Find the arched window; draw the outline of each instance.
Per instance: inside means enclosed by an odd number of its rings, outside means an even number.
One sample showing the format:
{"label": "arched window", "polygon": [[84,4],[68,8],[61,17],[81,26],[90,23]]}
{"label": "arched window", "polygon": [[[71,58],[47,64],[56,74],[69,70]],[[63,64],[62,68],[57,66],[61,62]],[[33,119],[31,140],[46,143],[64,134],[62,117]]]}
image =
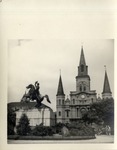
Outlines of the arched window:
{"label": "arched window", "polygon": [[93,98],[91,98],[92,102],[93,104]]}
{"label": "arched window", "polygon": [[61,105],[61,99],[59,99],[59,105]]}
{"label": "arched window", "polygon": [[73,99],[73,104],[75,104],[75,99]]}
{"label": "arched window", "polygon": [[78,107],[77,109],[77,118],[78,116]]}
{"label": "arched window", "polygon": [[66,111],[66,116],[69,117],[69,110]]}
{"label": "arched window", "polygon": [[84,65],[81,65],[81,72],[85,71],[84,70]]}
{"label": "arched window", "polygon": [[86,87],[84,85],[84,91],[86,91]]}
{"label": "arched window", "polygon": [[63,98],[62,103],[64,106],[64,100]]}
{"label": "arched window", "polygon": [[80,84],[80,91],[82,91],[82,86]]}
{"label": "arched window", "polygon": [[61,116],[61,111],[59,111],[58,115]]}

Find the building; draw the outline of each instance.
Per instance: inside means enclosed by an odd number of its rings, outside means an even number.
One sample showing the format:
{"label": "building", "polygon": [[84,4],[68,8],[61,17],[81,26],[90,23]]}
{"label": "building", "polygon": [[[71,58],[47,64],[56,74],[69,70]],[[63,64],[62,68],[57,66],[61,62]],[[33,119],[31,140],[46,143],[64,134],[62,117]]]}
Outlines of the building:
{"label": "building", "polygon": [[[65,123],[69,123],[76,122],[80,119],[81,119],[84,113],[90,109],[90,105],[95,102],[102,100],[99,95],[97,99],[97,95],[96,90],[91,90],[90,85],[91,85],[90,81],[90,77],[88,73],[88,67],[86,63],[84,54],[83,50],[83,46],[81,49],[81,54],[78,69],[78,73],[76,77],[76,91],[71,91],[70,94],[70,100],[67,96],[67,99],[65,99],[64,89],[63,88],[62,79],[61,75],[60,75],[58,87],[56,98],[57,122]],[[109,81],[108,78],[106,70],[105,72],[104,85],[103,89],[102,96],[103,99],[112,97],[112,93],[110,89]]]}

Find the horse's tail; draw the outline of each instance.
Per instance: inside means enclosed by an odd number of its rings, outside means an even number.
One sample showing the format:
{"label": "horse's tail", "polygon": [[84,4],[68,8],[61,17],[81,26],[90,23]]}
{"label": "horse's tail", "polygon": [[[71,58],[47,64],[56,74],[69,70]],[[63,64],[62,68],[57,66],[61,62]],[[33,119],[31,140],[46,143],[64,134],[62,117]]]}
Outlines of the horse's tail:
{"label": "horse's tail", "polygon": [[26,90],[21,100],[21,102],[23,102],[27,101],[27,98],[31,98],[29,93],[30,92],[26,93]]}
{"label": "horse's tail", "polygon": [[26,92],[21,99],[21,103],[22,102],[26,101]]}
{"label": "horse's tail", "polygon": [[51,103],[51,102],[48,95],[45,95],[46,98],[49,103]]}

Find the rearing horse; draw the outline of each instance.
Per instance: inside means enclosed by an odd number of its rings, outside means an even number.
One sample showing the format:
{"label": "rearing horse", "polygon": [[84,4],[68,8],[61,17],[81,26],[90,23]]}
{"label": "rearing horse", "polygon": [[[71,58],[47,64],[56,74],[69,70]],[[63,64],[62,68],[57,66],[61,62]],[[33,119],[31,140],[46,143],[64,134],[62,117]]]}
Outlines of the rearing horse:
{"label": "rearing horse", "polygon": [[27,94],[25,93],[22,98],[21,101],[26,101],[29,97],[29,100],[34,100],[32,101],[36,100],[38,106],[39,105],[40,106],[42,101],[43,101],[45,97],[47,101],[47,102],[51,103],[49,99],[49,96],[48,95],[42,96],[38,94],[37,93],[35,89],[34,85],[31,84],[29,85],[25,88],[29,89],[29,92]]}

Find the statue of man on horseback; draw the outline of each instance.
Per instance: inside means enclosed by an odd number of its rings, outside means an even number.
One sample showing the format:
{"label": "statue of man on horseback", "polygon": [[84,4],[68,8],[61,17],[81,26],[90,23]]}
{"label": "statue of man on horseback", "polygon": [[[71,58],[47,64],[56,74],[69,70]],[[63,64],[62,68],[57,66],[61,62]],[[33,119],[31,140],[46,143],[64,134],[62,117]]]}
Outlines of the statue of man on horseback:
{"label": "statue of man on horseback", "polygon": [[45,97],[47,101],[47,102],[51,103],[49,99],[49,96],[47,95],[43,96],[41,95],[39,90],[40,88],[38,81],[36,81],[35,84],[36,85],[30,84],[25,88],[29,89],[28,93],[25,93],[22,98],[21,101],[27,101],[28,99],[33,101],[36,100],[37,104],[37,106],[40,106],[42,101],[43,101]]}

